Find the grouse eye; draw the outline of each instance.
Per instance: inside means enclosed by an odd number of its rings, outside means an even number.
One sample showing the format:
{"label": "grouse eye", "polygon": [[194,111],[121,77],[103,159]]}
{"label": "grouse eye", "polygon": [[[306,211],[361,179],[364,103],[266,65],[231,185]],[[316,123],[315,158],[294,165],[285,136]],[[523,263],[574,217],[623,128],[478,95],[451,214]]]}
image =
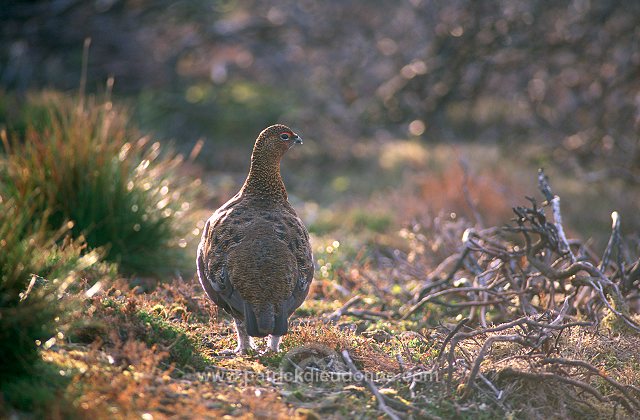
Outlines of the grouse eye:
{"label": "grouse eye", "polygon": [[280,136],[281,139],[284,140],[288,140],[290,136],[286,133],[282,133]]}

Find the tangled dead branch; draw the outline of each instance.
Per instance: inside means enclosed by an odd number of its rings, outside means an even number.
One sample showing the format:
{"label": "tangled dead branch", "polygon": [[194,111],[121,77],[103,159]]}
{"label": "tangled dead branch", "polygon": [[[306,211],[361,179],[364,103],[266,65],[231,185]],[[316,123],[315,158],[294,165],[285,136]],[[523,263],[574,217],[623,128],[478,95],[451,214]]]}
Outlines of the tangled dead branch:
{"label": "tangled dead branch", "polygon": [[[625,253],[621,252],[620,218],[616,211],[612,214],[613,226],[611,237],[601,259],[596,261],[593,252],[580,242],[567,240],[563,229],[559,197],[552,194],[548,181],[541,170],[538,183],[546,200],[540,208],[534,199],[529,197],[530,207],[521,206],[513,209],[516,216],[514,224],[501,230],[491,229],[479,231],[469,227],[462,236],[462,248],[455,257],[444,261],[449,265],[455,260],[452,270],[442,279],[431,277],[417,294],[411,306],[405,309],[402,318],[407,319],[429,302],[440,305],[458,307],[470,307],[470,319],[480,318],[480,324],[487,326],[487,309],[493,309],[508,319],[518,316],[535,316],[546,312],[557,313],[559,305],[568,300],[569,315],[585,314],[587,319],[598,321],[602,319],[604,307],[608,309],[632,329],[640,333],[640,326],[630,315],[626,296],[638,287],[635,273],[638,262],[625,260]],[[544,210],[546,206],[552,206],[553,222],[548,220]],[[446,295],[451,295],[446,301],[440,298]],[[454,297],[459,301],[451,302]],[[439,267],[436,271],[445,271]]]}
{"label": "tangled dead branch", "polygon": [[[501,229],[466,229],[462,235],[462,245],[457,253],[446,259],[428,278],[402,313],[403,320],[418,316],[426,304],[468,310],[468,317],[463,319],[451,330],[441,346],[436,366],[444,370],[450,388],[455,375],[464,382],[462,398],[469,398],[476,391],[490,392],[498,403],[505,395],[497,384],[506,378],[542,381],[564,384],[599,402],[612,402],[614,407],[621,406],[632,415],[640,414],[640,389],[636,386],[623,384],[613,379],[602,369],[586,361],[561,357],[558,344],[563,333],[578,328],[596,329],[606,316],[618,322],[634,334],[640,333],[640,326],[632,314],[629,303],[638,293],[638,269],[640,261],[631,259],[620,234],[620,215],[613,211],[611,236],[601,258],[581,241],[567,239],[563,225],[560,198],[553,193],[548,179],[541,169],[538,175],[538,186],[545,199],[540,207],[534,198],[527,197],[529,205],[514,208],[515,217],[512,224]],[[483,372],[483,361],[500,346],[514,346],[516,355],[509,356],[513,360],[518,359],[517,367],[502,364],[500,372]],[[599,377],[610,389],[606,396],[592,384],[591,377]],[[476,343],[475,350],[464,349],[468,342]]]}

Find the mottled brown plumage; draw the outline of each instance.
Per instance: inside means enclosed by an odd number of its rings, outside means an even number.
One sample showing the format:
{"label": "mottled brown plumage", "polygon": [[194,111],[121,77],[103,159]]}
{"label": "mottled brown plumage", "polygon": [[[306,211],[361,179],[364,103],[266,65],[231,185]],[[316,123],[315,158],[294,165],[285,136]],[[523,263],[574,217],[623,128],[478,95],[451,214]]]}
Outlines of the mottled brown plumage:
{"label": "mottled brown plumage", "polygon": [[270,349],[278,351],[280,337],[288,331],[288,318],[303,302],[308,292],[313,275],[313,262],[308,232],[287,199],[287,193],[280,174],[280,159],[293,144],[302,142],[301,138],[288,127],[278,124],[267,128],[260,133],[254,145],[248,177],[239,192],[212,215],[206,223],[198,250],[197,265],[199,280],[207,294],[215,303],[234,317],[238,336],[238,352],[244,352],[252,345],[249,336],[260,337],[270,335]]}

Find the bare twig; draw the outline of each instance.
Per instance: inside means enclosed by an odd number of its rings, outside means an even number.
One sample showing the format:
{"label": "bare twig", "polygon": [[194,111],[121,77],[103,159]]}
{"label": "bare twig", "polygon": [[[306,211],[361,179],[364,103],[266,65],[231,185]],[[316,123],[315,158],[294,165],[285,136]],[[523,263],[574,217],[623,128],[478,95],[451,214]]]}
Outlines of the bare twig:
{"label": "bare twig", "polygon": [[390,319],[392,315],[388,312],[383,312],[367,310],[349,310],[344,313],[344,315],[349,315],[358,318],[370,320],[374,320],[378,318]]}
{"label": "bare twig", "polygon": [[[541,361],[542,364],[560,364],[562,365],[579,367],[583,368],[594,374],[598,375],[623,394],[626,399],[639,409],[640,409],[640,401],[636,398],[632,396],[627,387],[621,384],[613,379],[600,369],[584,361],[561,358],[546,358]],[[638,395],[640,398],[640,393],[635,390]]]}
{"label": "bare twig", "polygon": [[356,295],[350,299],[340,308],[335,311],[327,317],[327,321],[332,322],[336,321],[343,316],[344,316],[349,309],[350,308],[361,301],[362,299],[361,295]]}
{"label": "bare twig", "polygon": [[478,373],[478,377],[495,393],[496,397],[497,400],[501,400],[503,396],[503,391],[498,389],[486,376],[481,373]]}
{"label": "bare twig", "polygon": [[466,383],[465,391],[462,398],[467,398],[470,396],[474,386],[475,379],[479,372],[481,364],[486,354],[495,342],[512,342],[520,344],[524,346],[527,344],[521,335],[508,335],[506,336],[490,336],[485,342],[476,358],[472,367]]}
{"label": "bare twig", "polygon": [[561,250],[569,254],[571,262],[575,262],[576,260],[575,256],[571,250],[562,225],[562,217],[560,209],[560,197],[552,194],[551,188],[542,168],[540,168],[538,174],[538,180],[540,189],[547,201],[551,203],[553,211],[555,226],[557,230],[561,245]]}
{"label": "bare twig", "polygon": [[441,358],[445,348],[452,338],[454,336],[462,329],[469,320],[469,318],[463,318],[446,337],[441,346],[438,355],[438,360],[439,362]]}
{"label": "bare twig", "polygon": [[517,370],[510,368],[506,368],[499,373],[500,377],[511,376],[522,377],[538,381],[553,380],[566,383],[573,386],[580,388],[585,391],[594,396],[598,401],[602,402],[606,401],[602,394],[590,385],[581,381],[556,374],[552,373],[546,373],[526,372]]}
{"label": "bare twig", "polygon": [[[457,271],[458,272],[463,266],[463,261],[469,251],[469,249],[465,247],[461,253],[451,255],[441,262],[435,270],[430,274],[428,279],[425,284],[417,294],[417,299],[418,301],[424,297],[430,290],[446,284],[450,282]],[[434,281],[432,280],[438,278],[445,269],[450,266],[453,261],[456,263],[449,273],[445,278],[438,281]]]}
{"label": "bare twig", "polygon": [[385,402],[385,398],[379,391],[373,382],[359,371],[353,362],[347,350],[342,350],[342,356],[345,362],[349,368],[352,374],[357,377],[363,378],[362,380],[372,392],[377,400],[378,404],[378,409],[383,412],[393,420],[400,420],[400,418]]}

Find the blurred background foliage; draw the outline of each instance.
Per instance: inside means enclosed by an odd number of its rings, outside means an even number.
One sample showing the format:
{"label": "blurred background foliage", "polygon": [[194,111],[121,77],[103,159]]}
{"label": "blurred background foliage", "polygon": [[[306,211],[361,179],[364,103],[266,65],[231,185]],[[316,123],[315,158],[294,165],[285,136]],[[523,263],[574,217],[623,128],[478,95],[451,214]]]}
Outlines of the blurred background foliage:
{"label": "blurred background foliage", "polygon": [[[204,168],[217,196],[211,207],[228,197],[243,179],[248,159],[247,150],[260,128],[277,121],[291,124],[310,141],[290,159],[291,174],[305,169],[305,177],[284,176],[294,196],[311,203],[311,218],[323,216],[314,209],[350,195],[368,196],[382,189],[403,185],[430,203],[450,194],[439,187],[463,180],[456,161],[466,159],[471,166],[470,182],[485,185],[486,179],[477,179],[488,165],[502,173],[484,174],[509,187],[519,183],[518,169],[546,166],[550,175],[560,174],[557,184],[569,214],[586,235],[607,236],[592,229],[594,222],[616,208],[625,217],[640,205],[640,143],[637,136],[640,123],[640,3],[598,0],[530,1],[405,0],[396,2],[358,1],[152,0],[12,1],[0,10],[0,86],[7,92],[0,106],[0,124],[9,120],[31,89],[49,88],[75,93],[81,78],[84,40],[90,39],[86,87],[89,92],[105,92],[108,78],[114,77],[113,97],[130,105],[136,125],[158,138],[174,139],[178,150],[187,154],[203,139],[196,163]],[[476,192],[475,201],[487,203],[489,211],[514,204],[506,195],[521,198],[517,188],[495,193],[491,186]],[[640,230],[638,218],[624,218],[623,230]],[[438,144],[461,146],[452,153],[441,153]],[[470,214],[468,205],[461,203],[454,211]]]}
{"label": "blurred background foliage", "polygon": [[80,76],[83,39],[91,37],[87,86],[100,90],[108,76],[116,77],[115,93],[133,99],[142,125],[188,143],[201,136],[214,142],[251,141],[255,132],[274,119],[293,121],[316,139],[333,145],[322,149],[341,158],[350,155],[344,151],[362,138],[415,136],[430,141],[492,141],[511,147],[524,141],[548,149],[550,157],[589,181],[615,177],[638,184],[640,175],[637,133],[639,126],[640,3],[602,0],[541,1],[453,1],[405,0],[392,3],[347,1],[158,0],[34,1],[11,1],[0,10],[0,82],[5,89],[23,91],[42,86],[76,90]]}
{"label": "blurred background foliage", "polygon": [[[9,93],[0,100],[0,126],[12,119],[14,128],[20,130],[16,110],[21,109],[29,91],[45,88],[77,93],[83,67],[83,43],[90,38],[85,89],[95,93],[113,92],[114,99],[128,104],[134,124],[157,139],[173,139],[178,152],[188,155],[197,144],[197,165],[205,170],[204,179],[214,192],[211,208],[230,197],[244,179],[249,149],[258,130],[274,122],[289,123],[309,141],[292,155],[283,172],[293,199],[310,204],[308,218],[326,227],[331,216],[315,210],[346,199],[387,193],[401,186],[406,194],[417,194],[435,212],[443,209],[471,217],[469,205],[442,199],[460,191],[458,161],[468,160],[471,183],[491,186],[470,192],[492,223],[502,223],[509,210],[523,195],[520,181],[541,165],[547,168],[564,200],[574,228],[603,242],[609,232],[595,228],[613,210],[621,211],[624,231],[640,231],[640,219],[632,216],[640,205],[640,47],[640,3],[602,0],[525,1],[403,0],[392,3],[377,1],[135,0],[15,0],[0,9],[0,88]],[[438,145],[454,146],[453,152],[443,153]],[[305,177],[289,175],[304,171]],[[419,210],[407,209],[410,217]]]}
{"label": "blurred background foliage", "polygon": [[[640,61],[640,3],[598,0],[530,1],[455,1],[405,0],[396,2],[358,1],[149,0],[43,1],[11,1],[0,10],[0,86],[19,95],[42,87],[77,91],[82,68],[82,46],[85,38],[91,38],[86,86],[91,91],[104,91],[107,78],[115,77],[114,96],[130,103],[134,118],[144,131],[175,140],[179,151],[188,153],[199,138],[205,140],[197,163],[221,173],[243,172],[247,162],[246,151],[260,129],[276,121],[291,123],[311,141],[296,159],[313,181],[290,180],[292,191],[306,200],[314,198],[310,193],[331,184],[330,194],[354,192],[359,186],[352,172],[344,175],[352,188],[345,188],[344,179],[326,178],[327,168],[357,172],[387,145],[407,138],[423,148],[437,143],[474,144],[497,148],[499,160],[519,160],[534,166],[556,167],[563,177],[574,179],[590,188],[576,200],[577,209],[596,201],[610,202],[612,209],[638,208],[637,189],[640,184],[640,79],[637,72]],[[577,193],[573,185],[559,186],[562,193]],[[0,118],[12,109],[6,100],[0,109]],[[415,160],[399,159],[402,166],[415,166]],[[631,227],[640,228],[640,222],[631,221]],[[588,227],[590,221],[575,220]]]}

